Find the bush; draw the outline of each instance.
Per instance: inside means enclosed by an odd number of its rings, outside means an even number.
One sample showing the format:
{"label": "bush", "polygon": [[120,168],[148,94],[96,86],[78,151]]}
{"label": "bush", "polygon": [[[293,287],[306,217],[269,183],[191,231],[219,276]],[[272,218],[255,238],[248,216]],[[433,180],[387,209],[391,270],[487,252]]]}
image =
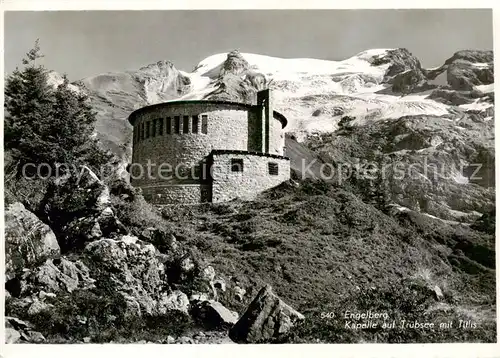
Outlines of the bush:
{"label": "bush", "polygon": [[13,316],[30,321],[33,325],[35,330],[41,332],[49,342],[68,340],[72,342],[82,341],[84,337],[90,337],[93,343],[102,343],[120,340],[130,342],[142,340],[154,341],[165,339],[168,335],[179,336],[190,330],[193,325],[192,319],[183,313],[174,311],[162,316],[156,316],[144,315],[140,317],[127,314],[127,305],[122,295],[117,292],[105,292],[94,290],[78,290],[68,294],[59,296],[49,301],[54,307],[31,316],[27,316],[26,310],[21,310],[8,302],[6,304],[6,313]]}

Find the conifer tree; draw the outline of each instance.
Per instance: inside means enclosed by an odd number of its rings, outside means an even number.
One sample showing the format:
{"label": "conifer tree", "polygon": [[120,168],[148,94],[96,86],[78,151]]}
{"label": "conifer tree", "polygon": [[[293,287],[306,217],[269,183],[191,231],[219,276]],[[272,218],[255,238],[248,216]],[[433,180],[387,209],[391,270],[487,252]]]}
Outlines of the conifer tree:
{"label": "conifer tree", "polygon": [[67,78],[56,89],[47,82],[49,71],[36,61],[43,57],[37,40],[33,49],[28,52],[22,62],[25,68],[17,69],[6,78],[5,89],[5,117],[4,140],[5,150],[9,152],[13,160],[16,174],[20,175],[24,165],[30,163],[36,165],[44,163],[53,168],[58,164],[72,165],[87,164],[95,167],[106,162],[110,159],[110,155],[101,150],[96,140],[91,137],[96,118],[87,97],[81,92],[70,88]]}

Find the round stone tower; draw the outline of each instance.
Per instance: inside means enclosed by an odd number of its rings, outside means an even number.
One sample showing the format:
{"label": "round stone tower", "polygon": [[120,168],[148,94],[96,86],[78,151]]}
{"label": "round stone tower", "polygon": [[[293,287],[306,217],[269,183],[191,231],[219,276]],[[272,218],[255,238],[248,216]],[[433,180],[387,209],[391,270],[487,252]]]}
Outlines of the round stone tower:
{"label": "round stone tower", "polygon": [[258,93],[256,105],[233,102],[196,100],[197,101],[172,101],[144,107],[133,112],[129,117],[129,121],[133,126],[133,156],[130,171],[132,185],[142,188],[144,198],[155,204],[190,204],[202,202],[216,202],[230,200],[234,198],[250,199],[260,192],[275,186],[290,178],[290,167],[288,158],[284,157],[284,131],[287,121],[285,117],[272,109],[271,95],[269,89]]}

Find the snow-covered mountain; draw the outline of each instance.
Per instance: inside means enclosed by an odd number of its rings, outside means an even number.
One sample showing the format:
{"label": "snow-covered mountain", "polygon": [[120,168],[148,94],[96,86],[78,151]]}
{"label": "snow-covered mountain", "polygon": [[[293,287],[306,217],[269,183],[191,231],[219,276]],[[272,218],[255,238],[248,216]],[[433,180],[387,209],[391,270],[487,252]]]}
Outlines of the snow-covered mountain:
{"label": "snow-covered mountain", "polygon": [[[213,55],[204,59],[190,72],[179,70],[169,61],[159,61],[136,70],[101,74],[73,83],[88,94],[98,115],[96,131],[106,146],[128,161],[131,153],[131,128],[126,119],[132,111],[143,106],[169,100],[215,99],[255,103],[257,90],[268,87],[273,90],[275,108],[288,118],[287,138],[292,167],[296,168],[304,156],[309,159],[319,157],[334,163],[348,163],[380,153],[385,161],[403,163],[417,174],[392,183],[390,199],[401,207],[424,212],[447,220],[468,221],[475,219],[494,205],[494,112],[493,51],[464,50],[456,52],[439,67],[426,69],[421,66],[420,61],[406,49],[393,49],[374,49],[362,52],[342,61],[331,61],[305,58],[287,59],[235,51]],[[481,164],[480,179],[473,179],[471,163]],[[439,171],[427,169],[429,165],[439,167]]]}
{"label": "snow-covered mountain", "polygon": [[[248,102],[253,102],[257,91],[264,87],[272,87],[275,98],[275,109],[283,113],[289,120],[288,131],[293,133],[300,139],[313,132],[330,132],[336,130],[341,119],[347,116],[356,119],[352,124],[363,125],[370,121],[394,119],[410,115],[433,115],[450,119],[462,116],[466,112],[480,113],[487,121],[493,116],[493,60],[491,51],[459,51],[439,68],[423,69],[418,60],[405,49],[374,49],[365,51],[343,61],[331,61],[305,58],[297,59],[287,59],[235,51],[210,56],[201,61],[192,72],[179,71],[170,61],[162,61],[143,67],[138,70],[102,74],[75,82],[90,95],[99,116],[97,131],[105,142],[117,153],[130,153],[127,145],[131,131],[125,119],[130,112],[145,105],[176,99],[219,99]],[[436,78],[446,73],[451,86],[439,86],[435,84]]]}

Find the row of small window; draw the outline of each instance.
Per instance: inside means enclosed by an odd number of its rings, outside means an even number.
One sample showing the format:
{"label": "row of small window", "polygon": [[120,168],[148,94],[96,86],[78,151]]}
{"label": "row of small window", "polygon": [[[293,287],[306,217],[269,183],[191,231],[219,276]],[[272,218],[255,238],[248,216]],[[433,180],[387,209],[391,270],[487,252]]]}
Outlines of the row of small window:
{"label": "row of small window", "polygon": [[151,137],[174,134],[185,134],[189,133],[198,134],[198,133],[207,134],[208,124],[208,115],[201,115],[201,129],[200,127],[200,123],[198,114],[193,116],[183,116],[181,121],[181,116],[166,117],[166,119],[160,118],[154,119],[150,121],[145,121],[136,127],[138,128],[134,132],[134,143]]}
{"label": "row of small window", "polygon": [[[244,163],[243,159],[239,159],[233,158],[231,160],[231,171],[234,172],[243,172],[244,170]],[[271,175],[278,175],[279,173],[279,168],[278,163],[274,162],[268,162],[268,173]]]}

